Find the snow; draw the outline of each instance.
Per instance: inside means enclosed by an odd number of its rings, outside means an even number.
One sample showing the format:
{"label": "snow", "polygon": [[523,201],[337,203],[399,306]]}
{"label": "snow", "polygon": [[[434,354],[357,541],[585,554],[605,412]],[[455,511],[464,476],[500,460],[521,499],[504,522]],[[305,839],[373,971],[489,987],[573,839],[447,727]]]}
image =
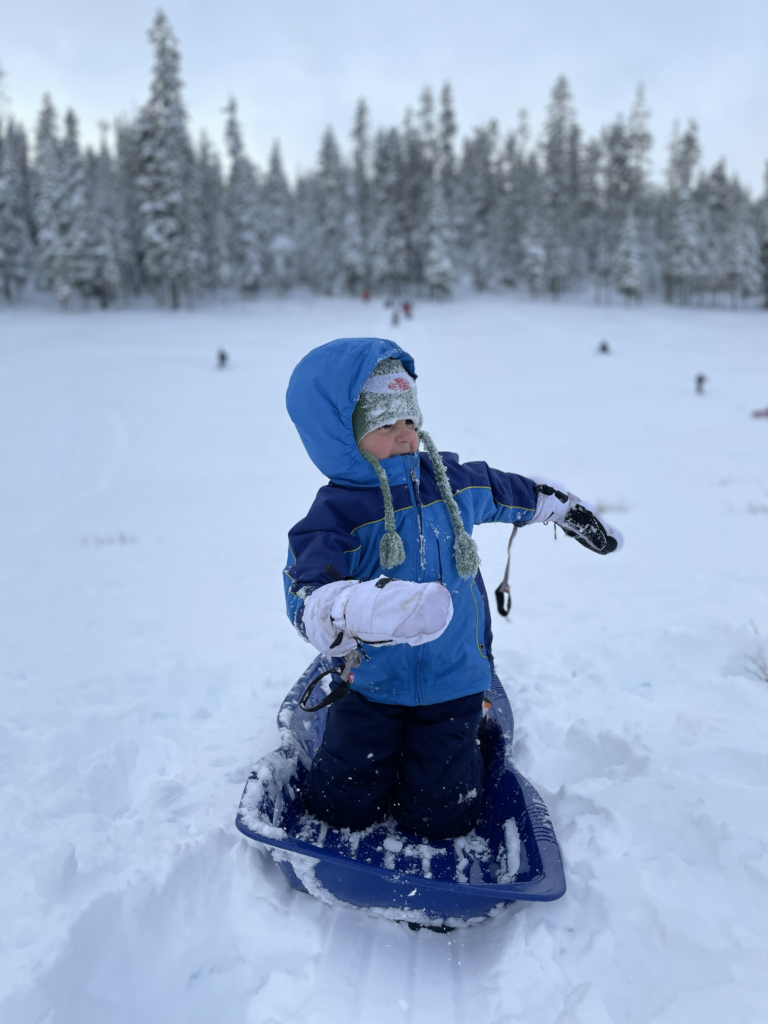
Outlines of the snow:
{"label": "snow", "polygon": [[[320,482],[283,410],[289,370],[309,347],[341,335],[392,333],[382,306],[330,299],[263,300],[178,312],[140,310],[61,314],[38,308],[0,309],[0,623],[0,777],[2,781],[0,1021],[119,1024],[160,1020],[185,1024],[484,1021],[523,1024],[758,1024],[768,1015],[767,683],[749,671],[768,657],[768,477],[765,421],[749,415],[766,404],[766,314],[643,306],[633,309],[481,297],[421,306],[395,333],[416,357],[424,423],[440,447],[511,470],[559,481],[604,510],[626,538],[623,552],[602,559],[540,525],[520,531],[512,551],[510,620],[494,618],[496,662],[516,713],[515,763],[545,797],[563,852],[569,892],[555,904],[514,904],[480,926],[440,935],[326,903],[290,889],[272,858],[237,835],[233,817],[250,767],[280,743],[274,716],[283,696],[312,658],[284,615],[281,576],[288,528],[305,513]],[[489,525],[476,531],[488,588],[502,578],[509,528]],[[214,369],[217,348],[232,355],[227,371]],[[707,394],[694,395],[693,377],[707,373]],[[601,338],[609,338],[613,355],[595,354]]]}

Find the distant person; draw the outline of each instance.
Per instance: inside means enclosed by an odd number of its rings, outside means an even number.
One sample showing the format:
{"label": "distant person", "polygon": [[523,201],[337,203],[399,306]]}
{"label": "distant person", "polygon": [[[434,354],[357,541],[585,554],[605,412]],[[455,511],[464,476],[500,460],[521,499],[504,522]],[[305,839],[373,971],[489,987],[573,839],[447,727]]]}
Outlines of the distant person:
{"label": "distant person", "polygon": [[705,394],[705,385],[708,379],[706,375],[702,373],[696,375],[695,380],[695,394]]}
{"label": "distant person", "polygon": [[404,314],[407,319],[412,319],[412,303],[407,300],[402,303],[402,310]]}
{"label": "distant person", "polygon": [[224,349],[219,349],[217,355],[217,365],[218,369],[224,369],[228,366],[229,357],[227,351]]}
{"label": "distant person", "polygon": [[392,326],[399,326],[399,313],[397,308],[394,308],[391,315],[391,322]]}
{"label": "distant person", "polygon": [[364,302],[368,302],[370,300],[371,294],[369,289],[364,289],[362,293],[362,297]]}
{"label": "distant person", "polygon": [[603,340],[599,342],[598,351],[599,354],[611,354],[611,350],[608,340]]}
{"label": "distant person", "polygon": [[[309,352],[292,372],[286,404],[310,457],[331,483],[321,488],[308,514],[290,532],[288,562],[283,576],[289,620],[320,653],[359,662],[350,685],[330,706],[322,741],[302,783],[301,798],[310,812],[335,827],[362,830],[392,814],[400,826],[417,837],[442,838],[464,835],[475,826],[482,806],[483,762],[478,741],[484,694],[493,678],[489,605],[479,572],[479,553],[470,534],[475,524],[497,522],[519,525],[554,522],[587,549],[605,556],[620,547],[621,539],[598,514],[573,495],[476,461],[462,465],[454,453],[440,453],[423,428],[412,357],[391,341],[371,338],[336,339]],[[459,416],[471,417],[462,376],[474,372],[470,360],[454,374],[442,397]]]}

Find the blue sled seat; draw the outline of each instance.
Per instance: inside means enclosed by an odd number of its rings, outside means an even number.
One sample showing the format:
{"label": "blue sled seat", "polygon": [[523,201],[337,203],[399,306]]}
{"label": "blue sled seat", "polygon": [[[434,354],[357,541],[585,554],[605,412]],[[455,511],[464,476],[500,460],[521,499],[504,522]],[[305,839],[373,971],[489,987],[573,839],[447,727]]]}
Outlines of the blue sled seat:
{"label": "blue sled seat", "polygon": [[341,661],[320,655],[286,696],[278,715],[282,747],[260,760],[249,777],[237,812],[236,826],[247,838],[272,847],[272,854],[292,886],[330,903],[361,907],[376,915],[434,927],[449,927],[478,923],[505,904],[518,900],[553,901],[565,894],[565,879],[558,845],[546,806],[535,789],[515,768],[511,756],[514,722],[507,695],[497,677],[485,694],[490,706],[482,731],[481,741],[486,770],[483,810],[477,826],[468,836],[450,840],[428,840],[400,831],[391,819],[359,832],[331,827],[307,814],[296,792],[322,739],[327,709],[311,714],[302,711],[297,704],[310,679]]}

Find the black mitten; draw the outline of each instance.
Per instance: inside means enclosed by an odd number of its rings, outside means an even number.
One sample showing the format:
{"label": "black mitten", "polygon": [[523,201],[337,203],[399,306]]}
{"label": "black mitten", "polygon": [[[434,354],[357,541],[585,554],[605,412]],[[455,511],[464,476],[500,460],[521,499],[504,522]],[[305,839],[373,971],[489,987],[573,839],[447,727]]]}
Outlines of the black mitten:
{"label": "black mitten", "polygon": [[575,496],[558,490],[547,484],[536,484],[534,489],[538,495],[534,522],[554,522],[568,535],[590,550],[604,555],[611,553],[622,545],[621,535],[598,517],[595,511]]}

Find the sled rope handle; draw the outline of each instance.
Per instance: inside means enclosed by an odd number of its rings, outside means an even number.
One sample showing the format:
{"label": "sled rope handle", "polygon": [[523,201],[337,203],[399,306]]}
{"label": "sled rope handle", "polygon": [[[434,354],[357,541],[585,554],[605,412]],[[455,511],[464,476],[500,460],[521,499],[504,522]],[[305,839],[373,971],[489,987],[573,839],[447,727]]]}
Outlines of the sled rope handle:
{"label": "sled rope handle", "polygon": [[[346,655],[343,667],[334,666],[315,677],[308,685],[299,701],[299,708],[308,713],[314,713],[343,698],[349,691],[354,680],[354,674],[351,670],[358,667],[361,662],[361,652],[357,648]],[[307,702],[318,683],[326,676],[334,674],[340,676],[340,684],[316,704],[309,706]]]}
{"label": "sled rope handle", "polygon": [[502,582],[498,586],[495,591],[498,612],[503,617],[508,616],[512,606],[512,601],[509,583],[509,576],[511,553],[511,547],[518,529],[518,525],[514,525],[507,547],[507,557],[505,570]]}

